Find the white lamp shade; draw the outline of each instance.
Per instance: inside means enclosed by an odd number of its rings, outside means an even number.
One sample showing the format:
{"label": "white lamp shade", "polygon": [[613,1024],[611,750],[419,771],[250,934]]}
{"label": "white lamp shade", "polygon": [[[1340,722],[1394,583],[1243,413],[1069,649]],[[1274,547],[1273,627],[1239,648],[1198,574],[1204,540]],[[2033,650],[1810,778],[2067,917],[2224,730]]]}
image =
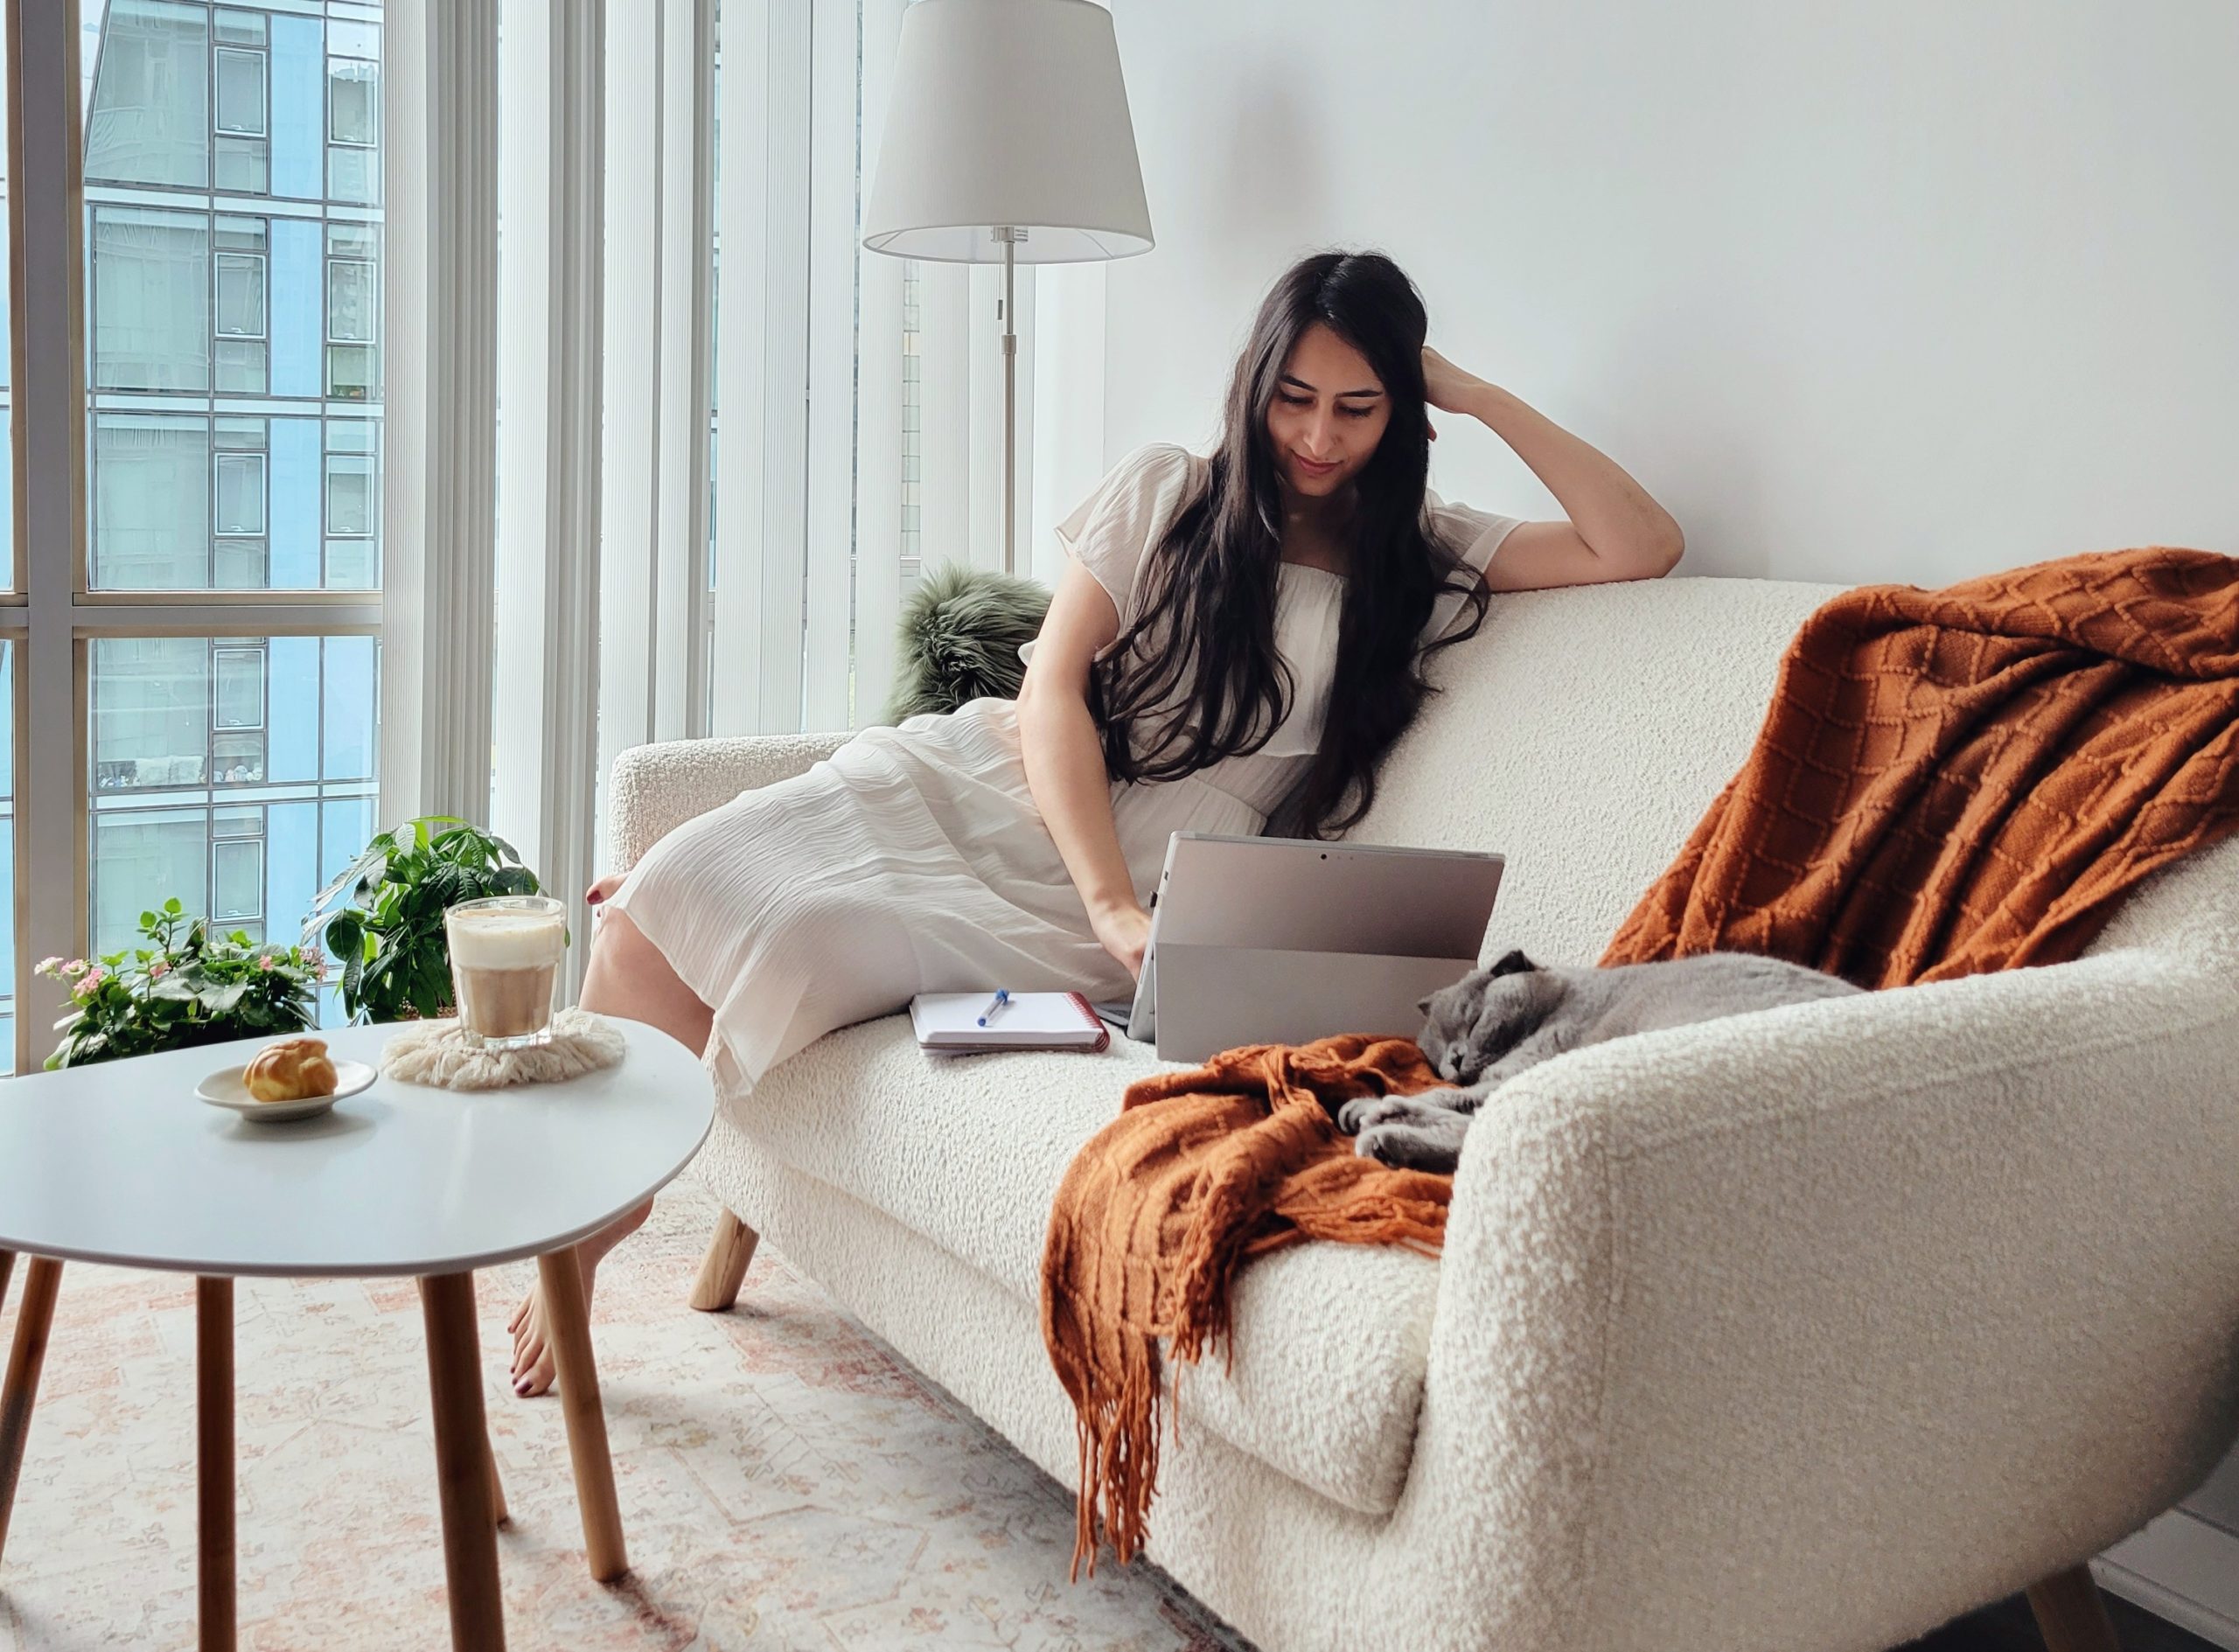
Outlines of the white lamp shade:
{"label": "white lamp shade", "polygon": [[916,0],[903,10],[892,92],[865,220],[864,246],[877,252],[938,261],[1001,261],[1005,247],[992,234],[998,227],[1023,229],[1015,252],[1018,262],[1073,262],[1122,257],[1150,250],[1153,240],[1111,13],[1091,0]]}

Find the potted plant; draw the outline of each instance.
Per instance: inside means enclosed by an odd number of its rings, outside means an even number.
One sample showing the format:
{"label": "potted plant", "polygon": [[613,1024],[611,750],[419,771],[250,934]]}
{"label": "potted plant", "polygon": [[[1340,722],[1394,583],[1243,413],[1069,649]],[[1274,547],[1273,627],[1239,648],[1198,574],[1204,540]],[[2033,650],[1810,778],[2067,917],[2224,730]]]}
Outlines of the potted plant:
{"label": "potted plant", "polygon": [[151,944],[101,957],[97,961],[47,958],[36,971],[66,984],[73,1010],[55,1025],[64,1039],[44,1064],[51,1070],[252,1036],[294,1034],[317,1026],[317,984],[324,976],[324,959],[303,947],[252,943],[244,931],[214,937],[206,918],[187,917],[176,897],[157,910],[140,914],[139,931]]}
{"label": "potted plant", "polygon": [[511,845],[452,817],[431,816],[415,819],[375,836],[356,859],[318,893],[303,932],[306,945],[320,939],[340,967],[339,989],[345,1013],[359,1022],[444,1016],[452,1014],[452,989],[443,914],[453,904],[489,896],[538,894],[541,884]]}

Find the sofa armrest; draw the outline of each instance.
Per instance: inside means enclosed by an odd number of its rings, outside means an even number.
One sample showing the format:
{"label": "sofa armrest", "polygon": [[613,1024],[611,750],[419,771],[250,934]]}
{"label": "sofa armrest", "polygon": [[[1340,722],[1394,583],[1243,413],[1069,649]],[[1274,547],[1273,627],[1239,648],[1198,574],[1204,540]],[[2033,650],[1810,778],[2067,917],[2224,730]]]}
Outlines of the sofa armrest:
{"label": "sofa armrest", "polygon": [[611,770],[608,805],[613,870],[628,870],[659,839],[685,821],[727,803],[742,792],[803,773],[848,741],[850,734],[840,732],[714,738],[663,742],[627,748],[617,756]]}
{"label": "sofa armrest", "polygon": [[1467,1579],[1440,1614],[1482,1628],[1458,1643],[1554,1649],[1886,1647],[2079,1562],[2156,1516],[2208,1475],[2239,1425],[2239,986],[2199,961],[2138,948],[2072,962],[1782,1008],[1583,1049],[1514,1079],[1470,1131],[1450,1217],[1415,1466],[1378,1563]]}

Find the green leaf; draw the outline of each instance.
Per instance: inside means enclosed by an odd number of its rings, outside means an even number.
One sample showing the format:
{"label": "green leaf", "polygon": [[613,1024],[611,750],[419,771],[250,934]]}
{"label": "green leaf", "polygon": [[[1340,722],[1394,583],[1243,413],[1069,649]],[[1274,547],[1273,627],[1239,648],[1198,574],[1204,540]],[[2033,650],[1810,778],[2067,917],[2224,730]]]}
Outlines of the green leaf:
{"label": "green leaf", "polygon": [[489,881],[489,888],[493,896],[527,896],[539,893],[539,886],[534,875],[526,867],[513,866],[500,868],[494,873]]}

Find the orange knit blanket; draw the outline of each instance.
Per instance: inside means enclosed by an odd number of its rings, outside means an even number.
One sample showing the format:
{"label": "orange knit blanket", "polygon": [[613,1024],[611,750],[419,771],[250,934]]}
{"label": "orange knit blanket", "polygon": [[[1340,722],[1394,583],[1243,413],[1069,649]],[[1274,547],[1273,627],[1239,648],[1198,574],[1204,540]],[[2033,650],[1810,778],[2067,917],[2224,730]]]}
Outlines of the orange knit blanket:
{"label": "orange knit blanket", "polygon": [[1784,655],[1773,701],[1752,752],[1613,939],[1600,962],[1612,966],[1721,949],[1762,953],[1819,968],[1873,988],[2073,959],[2102,928],[2124,895],[2156,868],[2239,827],[2239,560],[2193,550],[2154,547],[2071,556],[1932,590],[1887,584],[1844,592],[1808,619]]}
{"label": "orange knit blanket", "polygon": [[1074,1575],[1085,1558],[1093,1573],[1098,1505],[1119,1561],[1127,1563],[1141,1544],[1159,1462],[1159,1337],[1168,1338],[1175,1358],[1194,1363],[1211,1340],[1227,1336],[1231,1280],[1244,1260],[1315,1237],[1436,1249],[1442,1238],[1452,1177],[1392,1168],[1358,1156],[1333,1123],[1336,1108],[1354,1097],[1414,1093],[1441,1083],[1411,1041],[1347,1035],[1301,1046],[1255,1045],[1224,1052],[1202,1069],[1158,1074],[1128,1086],[1120,1116],[1091,1140],[1071,1163],[1055,1202],[1043,1257],[1042,1313],[1045,1344],[1079,1419],[1080,1481]]}
{"label": "orange knit blanket", "polygon": [[[1751,755],[1609,945],[1605,965],[1727,948],[1788,958],[1874,987],[2073,958],[2148,872],[2239,826],[2239,560],[2159,547],[2067,558],[1933,591],[1886,585],[1842,594],[1804,624],[1784,657],[1773,703]],[[1120,1116],[1082,1148],[1057,1195],[1043,1265],[1043,1327],[1050,1354],[1079,1418],[1080,1485],[1075,1567],[1096,1556],[1096,1514],[1123,1564],[1141,1546],[1159,1463],[1159,1337],[1185,1363],[1226,1333],[1232,1276],[1245,1258],[1310,1238],[1439,1246],[1452,1180],[1358,1159],[1331,1122],[1336,1106],[1357,1094],[1407,1094],[1438,1084],[1412,1042],[1350,1036],[1227,1051],[1202,1070],[1157,1075],[1129,1087]]]}

